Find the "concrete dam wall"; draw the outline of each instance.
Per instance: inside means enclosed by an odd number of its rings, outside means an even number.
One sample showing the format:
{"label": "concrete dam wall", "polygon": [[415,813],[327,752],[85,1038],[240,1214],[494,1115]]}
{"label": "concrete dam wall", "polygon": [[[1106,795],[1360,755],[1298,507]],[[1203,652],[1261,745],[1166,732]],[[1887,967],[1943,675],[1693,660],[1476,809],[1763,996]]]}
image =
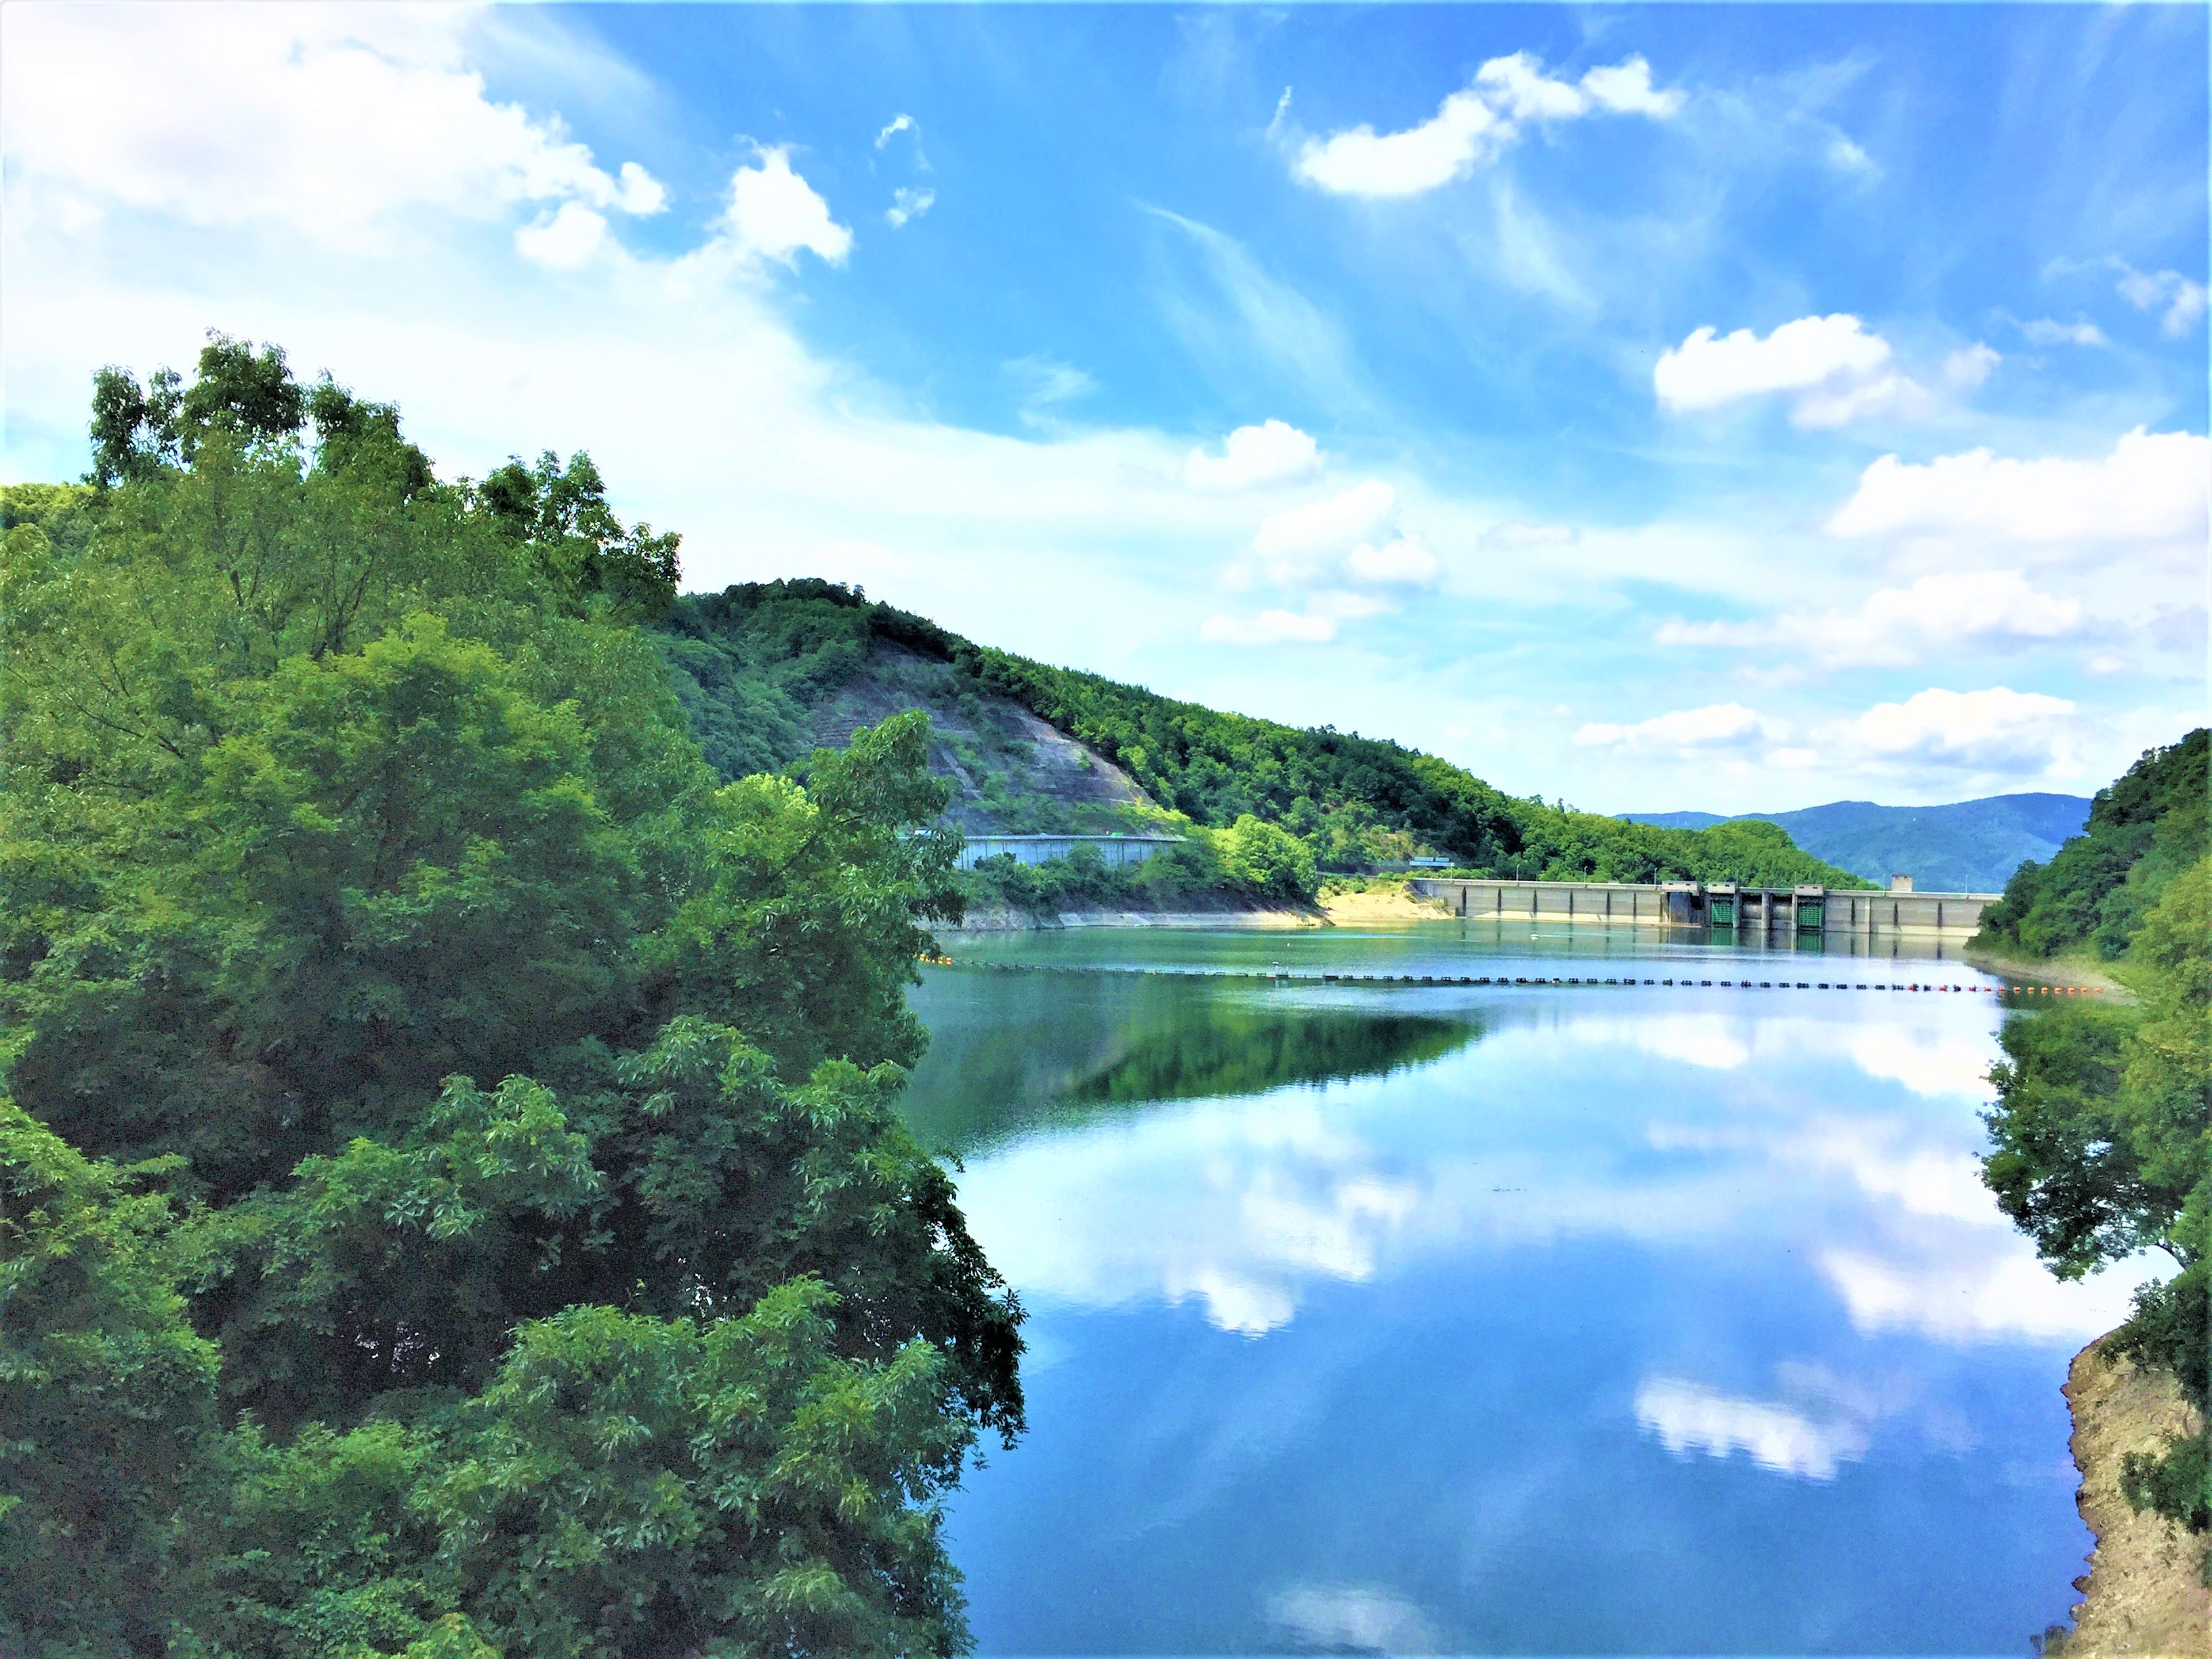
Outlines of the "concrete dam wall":
{"label": "concrete dam wall", "polygon": [[1834,934],[1909,934],[1962,938],[1977,930],[1982,910],[2000,895],[1832,889],[1808,886],[1774,889],[1693,883],[1654,884],[1419,878],[1408,883],[1414,895],[1443,902],[1454,915],[1474,919],[1503,918],[1607,926],[1654,926]]}

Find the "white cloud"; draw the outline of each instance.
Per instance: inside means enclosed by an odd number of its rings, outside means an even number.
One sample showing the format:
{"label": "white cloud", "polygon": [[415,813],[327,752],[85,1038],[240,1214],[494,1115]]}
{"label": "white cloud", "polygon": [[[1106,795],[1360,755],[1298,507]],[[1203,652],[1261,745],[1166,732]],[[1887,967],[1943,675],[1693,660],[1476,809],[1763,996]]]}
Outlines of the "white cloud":
{"label": "white cloud", "polygon": [[1271,577],[1285,582],[1310,580],[1380,529],[1395,511],[1398,494],[1388,483],[1370,478],[1334,495],[1284,510],[1267,518],[1254,538],[1254,548]]}
{"label": "white cloud", "polygon": [[1881,169],[1866,150],[1849,137],[1836,131],[1830,136],[1824,154],[1830,166],[1838,171],[1863,176],[1879,174]]}
{"label": "white cloud", "polygon": [[1097,380],[1083,368],[1050,357],[1035,354],[1007,362],[1005,370],[1022,390],[1024,410],[1034,411],[1087,396],[1097,389]]}
{"label": "white cloud", "polygon": [[1510,521],[1492,526],[1482,532],[1480,541],[1484,548],[1520,552],[1540,549],[1554,549],[1572,546],[1581,539],[1581,532],[1576,526],[1559,524],[1534,524]]}
{"label": "white cloud", "polygon": [[1820,735],[1830,742],[1875,759],[1955,765],[1978,769],[2013,770],[2034,765],[2053,769],[2070,754],[2070,725],[2076,706],[2069,700],[1999,686],[1966,692],[1930,688],[1899,702],[1879,703],[1856,718],[1838,723]]}
{"label": "white cloud", "polygon": [[2160,325],[2163,333],[2178,337],[2190,331],[2207,311],[2208,287],[2172,269],[2149,274],[2137,270],[2124,260],[2115,258],[2110,263],[2122,273],[2116,286],[2120,295],[2138,309],[2150,311],[2164,307]]}
{"label": "white cloud", "polygon": [[554,270],[572,270],[582,268],[612,246],[605,216],[579,203],[569,201],[556,211],[516,230],[514,240],[517,251],[527,258]]}
{"label": "white cloud", "polygon": [[1328,643],[1337,637],[1340,623],[1381,614],[1394,608],[1389,603],[1371,595],[1344,591],[1314,593],[1303,613],[1273,608],[1249,617],[1211,615],[1200,624],[1200,637],[1204,642],[1252,646],[1291,643]]}
{"label": "white cloud", "polygon": [[1524,52],[1487,61],[1471,86],[1448,96],[1431,120],[1400,132],[1378,135],[1369,124],[1301,144],[1293,167],[1297,178],[1326,191],[1375,198],[1419,195],[1464,177],[1514,142],[1525,125],[1573,119],[1598,111],[1667,118],[1679,112],[1684,99],[1680,91],[1655,91],[1646,60],[1636,56],[1618,65],[1592,69],[1577,84],[1547,76],[1534,57]]}
{"label": "white cloud", "polygon": [[1762,620],[1695,623],[1668,621],[1654,632],[1656,643],[1674,646],[1715,646],[1755,649],[1784,648],[1832,666],[1906,666],[1929,655],[1968,645],[2008,646],[2070,637],[2083,631],[2083,608],[2079,600],[2039,592],[2018,571],[1996,570],[1932,574],[1904,587],[1879,589],[1853,611],[1789,613]]}
{"label": "white cloud", "polygon": [[[1392,485],[1370,478],[1335,495],[1276,513],[1264,520],[1252,543],[1252,561],[1233,563],[1226,574],[1231,586],[1249,586],[1256,575],[1279,586],[1293,590],[1323,583],[1343,584],[1352,589],[1434,587],[1443,576],[1443,562],[1420,536],[1395,527],[1399,496]],[[1340,618],[1387,608],[1379,601],[1341,592],[1327,599],[1328,613]]]}
{"label": "white cloud", "polygon": [[1984,447],[1915,465],[1887,454],[1867,467],[1853,495],[1827,522],[1828,532],[1839,537],[1954,535],[1978,543],[2021,545],[2074,544],[2100,558],[2112,544],[2168,542],[2190,546],[2201,559],[2206,532],[2208,489],[2212,489],[2212,441],[2184,432],[2151,434],[2139,427],[2119,439],[2110,456],[2093,460],[2006,459]]}
{"label": "white cloud", "polygon": [[661,211],[666,191],[635,161],[610,175],[557,119],[486,98],[483,75],[465,64],[471,10],[442,7],[132,5],[11,7],[5,20],[8,57],[38,70],[9,75],[3,146],[12,173],[64,186],[83,196],[211,228],[282,223],[336,251],[382,249],[404,212],[425,205],[470,219],[498,219],[519,204],[567,203],[637,215]]}
{"label": "white cloud", "polygon": [[1346,573],[1358,581],[1383,586],[1429,587],[1442,577],[1441,562],[1418,534],[1403,534],[1376,546],[1364,542],[1356,547],[1346,556]]}
{"label": "white cloud", "polygon": [[875,148],[881,150],[897,133],[916,130],[916,124],[911,114],[902,112],[897,114],[878,133],[874,142]]}
{"label": "white cloud", "polygon": [[665,186],[635,161],[623,161],[619,168],[617,190],[611,204],[629,214],[646,217],[660,212],[666,207],[668,198]]}
{"label": "white cloud", "polygon": [[[1712,326],[1698,327],[1679,347],[1664,351],[1654,369],[1654,389],[1662,407],[1675,413],[1707,410],[1754,397],[1780,394],[1791,398],[1790,420],[1802,428],[1832,428],[1879,415],[1920,418],[1937,407],[1934,394],[1897,367],[1892,345],[1880,335],[1867,331],[1857,316],[1839,313],[1802,318],[1778,326],[1764,338],[1744,328],[1722,337]],[[1998,353],[1979,343],[1950,355],[1942,367],[1942,380],[1953,390],[1968,390],[1983,383],[2001,360]]]}
{"label": "white cloud", "polygon": [[927,213],[936,199],[934,190],[901,187],[895,190],[893,205],[884,212],[884,220],[894,228],[899,228]]}
{"label": "white cloud", "polygon": [[1781,1473],[1821,1480],[1832,1479],[1840,1462],[1862,1457],[1871,1442],[1865,1425],[1848,1419],[1818,1423],[1791,1406],[1735,1396],[1674,1378],[1648,1378],[1638,1389],[1634,1406],[1638,1423],[1655,1432],[1669,1451],[1680,1455],[1695,1449],[1722,1459],[1741,1449],[1759,1466]]}
{"label": "white cloud", "polygon": [[825,201],[790,167],[788,146],[760,149],[755,166],[738,168],[732,176],[724,222],[737,249],[744,256],[773,258],[794,265],[799,251],[811,251],[832,265],[843,263],[852,246],[852,231],[835,222]]}
{"label": "white cloud", "polygon": [[1597,106],[1615,112],[1644,114],[1657,118],[1670,118],[1680,112],[1686,100],[1680,90],[1656,91],[1652,86],[1649,64],[1641,56],[1633,56],[1618,65],[1593,68],[1582,77],[1580,86]]}
{"label": "white cloud", "polygon": [[1744,705],[1732,702],[1695,708],[1671,712],[1631,725],[1587,722],[1574,733],[1573,741],[1577,745],[1670,750],[1695,750],[1741,744],[1771,731],[1772,724]]}
{"label": "white cloud", "polygon": [[1185,460],[1183,477],[1194,489],[1229,493],[1301,481],[1315,477],[1320,470],[1319,453],[1313,437],[1280,420],[1271,418],[1260,424],[1239,427],[1226,435],[1218,458],[1194,448]]}
{"label": "white cloud", "polygon": [[1946,385],[1955,389],[1968,390],[1977,388],[1985,383],[2002,361],[2001,354],[1982,342],[1951,353],[1945,358],[1941,375]]}
{"label": "white cloud", "polygon": [[1206,617],[1200,626],[1200,637],[1205,642],[1249,646],[1263,646],[1284,643],[1324,643],[1334,640],[1339,628],[1335,617],[1297,613],[1274,608],[1246,618],[1218,614]]}
{"label": "white cloud", "polygon": [[2083,319],[2068,324],[2047,318],[2033,319],[2021,325],[2022,333],[2032,343],[2044,345],[2065,343],[2087,347],[2102,347],[2110,343],[2098,325]]}

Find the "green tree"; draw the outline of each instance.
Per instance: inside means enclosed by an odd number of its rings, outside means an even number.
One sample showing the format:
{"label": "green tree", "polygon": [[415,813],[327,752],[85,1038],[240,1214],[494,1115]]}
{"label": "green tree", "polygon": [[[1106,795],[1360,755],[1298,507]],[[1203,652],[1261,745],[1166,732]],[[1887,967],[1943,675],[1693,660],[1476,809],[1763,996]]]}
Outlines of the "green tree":
{"label": "green tree", "polygon": [[[132,409],[112,375],[100,381],[113,451],[82,537],[11,524],[0,573],[0,1053],[17,1103],[8,1169],[28,1207],[5,1211],[0,1527],[76,1552],[7,1607],[31,1653],[76,1659],[173,1640],[205,1652],[462,1659],[520,1652],[950,1650],[964,1638],[933,1506],[979,1431],[1021,1428],[1019,1308],[966,1232],[948,1176],[900,1127],[891,1102],[924,1037],[902,1001],[931,920],[957,907],[921,722],[895,720],[781,776],[721,782],[701,759],[620,561],[629,549],[672,589],[675,541],[616,524],[586,458],[529,474],[526,519],[508,493],[438,482],[389,407],[290,382],[281,354],[215,340],[193,384]],[[646,1413],[631,1440],[539,1433],[556,1394],[606,1425],[624,1401]]]}
{"label": "green tree", "polygon": [[2165,886],[2202,855],[2208,837],[2208,754],[2212,754],[2212,730],[2199,727],[2176,744],[2147,750],[2125,775],[2095,796],[2083,833],[2068,841],[2047,864],[2025,863],[2012,876],[1999,902],[1984,910],[1976,943],[1983,949],[2042,958],[2083,947],[2108,960],[2122,956],[2142,917],[2156,903]]}
{"label": "green tree", "polygon": [[[2212,1417],[2212,855],[2165,884],[2114,969],[2137,994],[2132,1006],[2069,1003],[2009,1019],[1999,1036],[2007,1058],[1991,1071],[1999,1100],[1988,1118],[1992,1150],[1984,1161],[1984,1179],[2057,1276],[2075,1279],[2148,1248],[2166,1252],[2178,1271],[2138,1294],[2131,1317],[2109,1341],[2139,1362],[2171,1371],[2209,1423]],[[2212,1429],[2130,1462],[2126,1481],[2132,1498],[2201,1533],[2212,1528]]]}
{"label": "green tree", "polygon": [[15,1651],[161,1653],[176,1607],[190,1604],[198,1589],[191,1522],[209,1506],[222,1477],[215,1346],[191,1330],[167,1261],[170,1206],[138,1180],[82,1155],[0,1096],[0,1647]]}
{"label": "green tree", "polygon": [[1223,865],[1232,878],[1257,894],[1298,901],[1311,901],[1317,879],[1315,854],[1307,844],[1286,830],[1248,814],[1240,815],[1221,836]]}

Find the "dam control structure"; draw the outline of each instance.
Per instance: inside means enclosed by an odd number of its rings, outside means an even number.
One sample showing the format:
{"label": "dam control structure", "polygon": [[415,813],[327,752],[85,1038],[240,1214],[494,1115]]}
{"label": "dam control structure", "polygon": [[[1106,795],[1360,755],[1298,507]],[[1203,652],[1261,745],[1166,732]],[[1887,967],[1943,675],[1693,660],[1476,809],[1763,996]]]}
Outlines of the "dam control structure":
{"label": "dam control structure", "polygon": [[1834,936],[1908,935],[1964,938],[1977,930],[1982,913],[2000,894],[1826,888],[1814,885],[1774,888],[1685,881],[1655,884],[1535,881],[1495,878],[1415,878],[1407,884],[1414,896],[1442,902],[1454,915],[1471,919],[1723,929],[1745,933]]}

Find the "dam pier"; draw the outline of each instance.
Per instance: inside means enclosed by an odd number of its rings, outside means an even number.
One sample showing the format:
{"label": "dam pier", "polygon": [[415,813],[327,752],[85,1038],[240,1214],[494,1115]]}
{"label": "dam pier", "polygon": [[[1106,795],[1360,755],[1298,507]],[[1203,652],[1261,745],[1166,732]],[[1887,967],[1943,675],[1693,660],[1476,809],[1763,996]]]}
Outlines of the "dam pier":
{"label": "dam pier", "polygon": [[2001,896],[1995,894],[1841,889],[1808,885],[1771,889],[1726,883],[1675,882],[1655,884],[1422,877],[1408,881],[1414,896],[1442,902],[1455,917],[1629,927],[1643,926],[1731,930],[1739,933],[1873,937],[1885,934],[1964,939],[1978,928],[1982,911]]}

